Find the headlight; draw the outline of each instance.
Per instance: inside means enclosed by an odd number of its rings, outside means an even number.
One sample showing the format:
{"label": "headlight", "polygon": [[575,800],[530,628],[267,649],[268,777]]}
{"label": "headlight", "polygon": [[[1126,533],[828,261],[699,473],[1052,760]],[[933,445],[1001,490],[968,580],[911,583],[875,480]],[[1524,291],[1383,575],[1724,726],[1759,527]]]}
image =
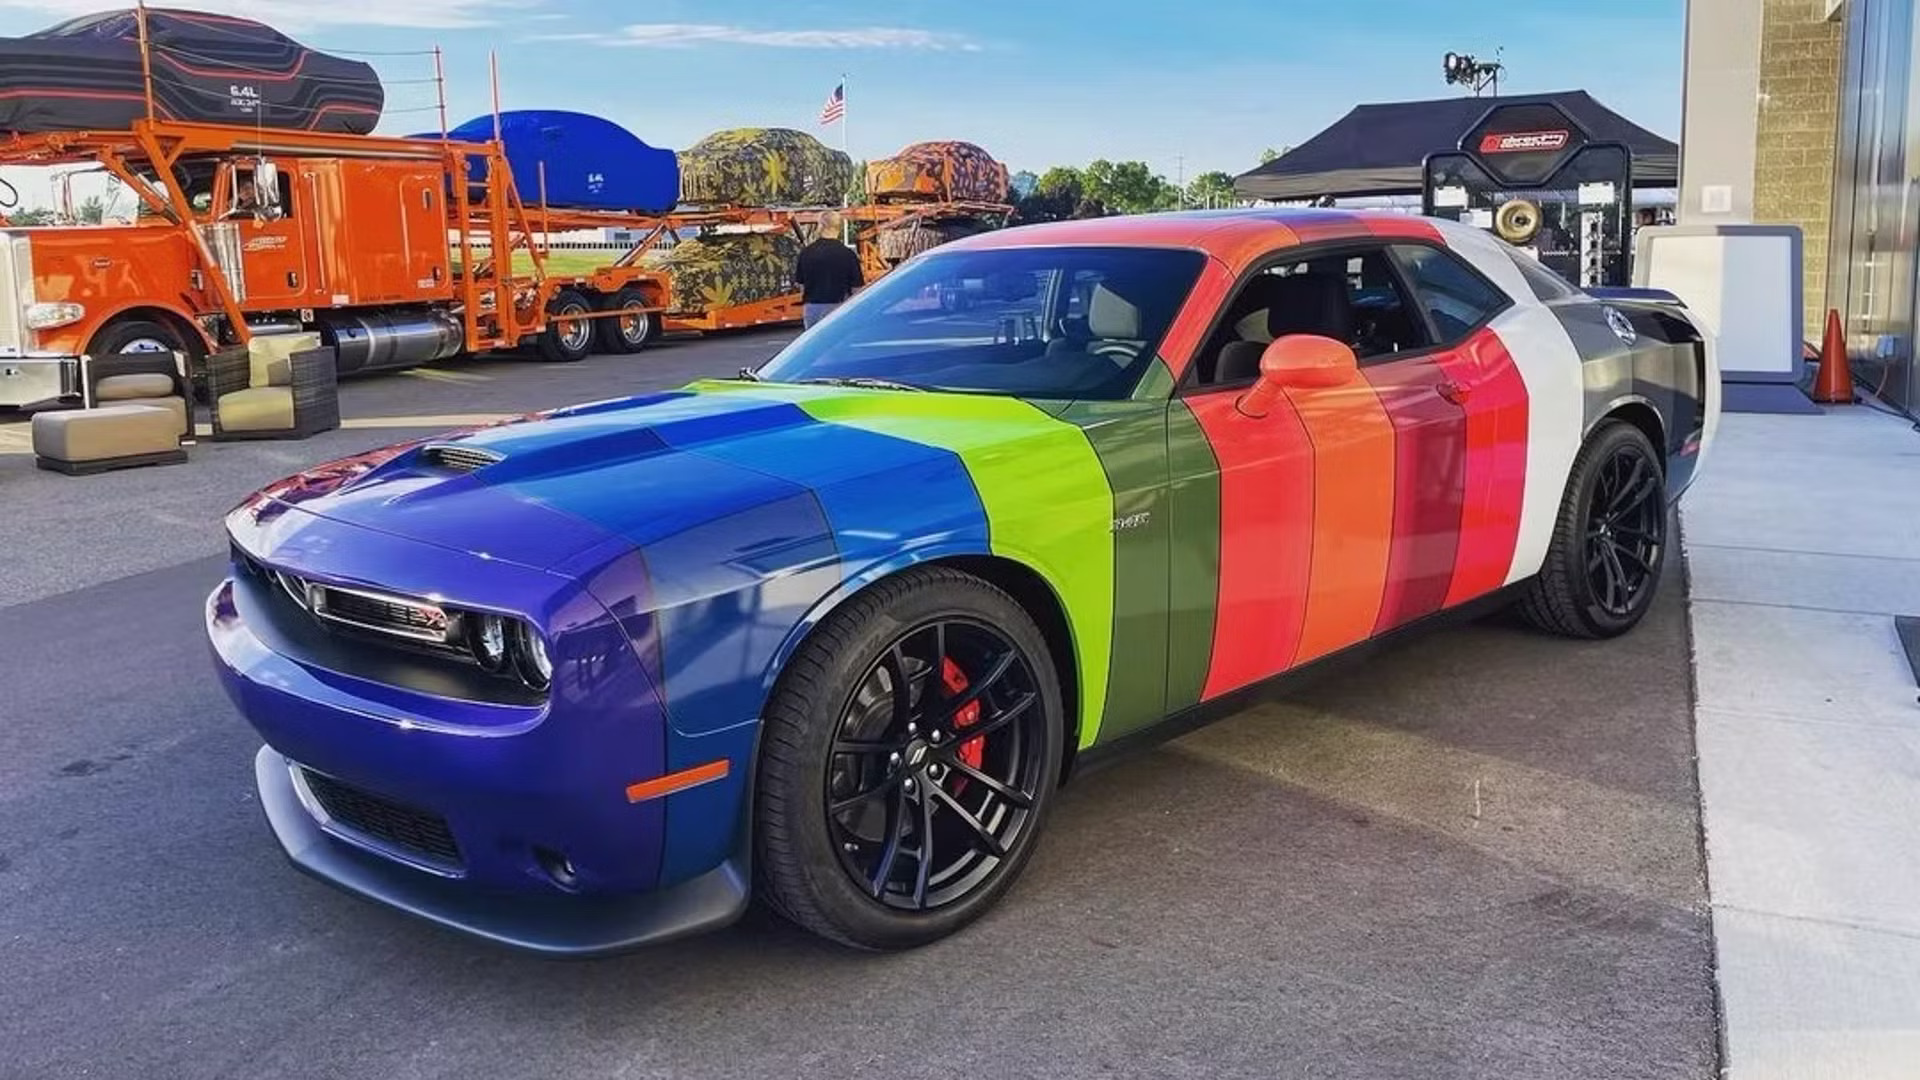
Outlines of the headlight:
{"label": "headlight", "polygon": [[487,671],[497,673],[503,671],[509,662],[508,641],[508,632],[505,620],[501,616],[488,614],[476,617],[469,617],[469,646],[477,663]]}
{"label": "headlight", "polygon": [[85,317],[85,309],[81,304],[69,302],[42,302],[28,305],[25,310],[24,323],[30,329],[44,329],[62,326],[77,322]]}
{"label": "headlight", "polygon": [[515,662],[522,679],[530,687],[536,690],[545,689],[551,681],[552,666],[545,641],[539,631],[527,623],[516,621],[513,650]]}

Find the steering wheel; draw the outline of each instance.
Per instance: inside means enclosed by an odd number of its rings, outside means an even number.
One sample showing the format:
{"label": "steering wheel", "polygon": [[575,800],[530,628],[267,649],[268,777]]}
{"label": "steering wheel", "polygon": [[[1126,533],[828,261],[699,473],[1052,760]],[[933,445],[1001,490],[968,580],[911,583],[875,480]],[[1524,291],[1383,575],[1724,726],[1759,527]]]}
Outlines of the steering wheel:
{"label": "steering wheel", "polygon": [[0,195],[0,209],[10,210],[19,206],[19,195],[16,187],[4,179],[0,177],[0,187],[5,189],[4,195]]}

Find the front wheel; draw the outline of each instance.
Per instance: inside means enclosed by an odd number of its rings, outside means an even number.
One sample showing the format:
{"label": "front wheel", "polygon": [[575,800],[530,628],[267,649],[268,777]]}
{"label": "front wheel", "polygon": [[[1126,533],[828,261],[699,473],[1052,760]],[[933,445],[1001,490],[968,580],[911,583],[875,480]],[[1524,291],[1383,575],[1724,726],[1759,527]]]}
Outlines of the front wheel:
{"label": "front wheel", "polygon": [[1650,440],[1636,427],[1616,421],[1598,427],[1576,459],[1544,566],[1518,603],[1520,612],[1539,628],[1571,637],[1600,638],[1619,636],[1637,625],[1652,604],[1667,555],[1667,503],[1663,464]]}
{"label": "front wheel", "polygon": [[900,949],[926,944],[959,930],[983,914],[1007,891],[1031,856],[1060,774],[1065,726],[1059,685],[1045,640],[1029,615],[1010,596],[979,578],[945,568],[923,568],[883,581],[846,603],[815,630],[783,673],[765,718],[754,823],[761,891],[776,911],[807,930],[859,949]]}

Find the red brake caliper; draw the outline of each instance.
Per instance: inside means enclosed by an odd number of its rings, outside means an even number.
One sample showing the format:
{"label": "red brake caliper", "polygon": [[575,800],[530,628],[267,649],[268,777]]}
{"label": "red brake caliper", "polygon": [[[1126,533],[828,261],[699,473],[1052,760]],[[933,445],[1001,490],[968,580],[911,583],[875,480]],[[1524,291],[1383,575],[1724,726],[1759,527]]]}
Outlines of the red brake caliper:
{"label": "red brake caliper", "polygon": [[[965,692],[969,683],[963,671],[951,658],[942,657],[942,681],[949,694],[959,695]],[[984,754],[984,738],[975,738],[960,745],[957,751],[958,758],[975,769],[981,768]],[[976,700],[957,712],[953,721],[956,729],[963,729],[978,723],[981,712],[981,704]],[[956,795],[965,789],[966,778],[961,776],[954,779],[952,790]]]}

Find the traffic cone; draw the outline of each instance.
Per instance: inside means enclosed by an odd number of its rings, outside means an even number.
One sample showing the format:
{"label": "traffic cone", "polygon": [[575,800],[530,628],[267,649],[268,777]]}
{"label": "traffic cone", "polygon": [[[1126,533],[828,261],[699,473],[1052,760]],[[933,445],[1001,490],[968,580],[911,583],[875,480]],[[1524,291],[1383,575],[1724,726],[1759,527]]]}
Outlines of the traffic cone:
{"label": "traffic cone", "polygon": [[1843,329],[1838,311],[1830,308],[1828,316],[1818,372],[1813,386],[1812,397],[1815,402],[1827,404],[1853,404],[1854,391]]}

